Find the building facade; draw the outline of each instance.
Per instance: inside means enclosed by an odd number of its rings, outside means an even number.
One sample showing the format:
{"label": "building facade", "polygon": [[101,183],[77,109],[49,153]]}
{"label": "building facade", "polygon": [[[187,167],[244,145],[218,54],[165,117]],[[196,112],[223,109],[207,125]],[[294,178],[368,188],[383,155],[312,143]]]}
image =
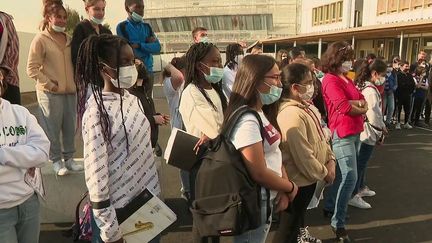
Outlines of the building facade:
{"label": "building facade", "polygon": [[145,20],[150,23],[161,41],[163,53],[181,52],[186,51],[192,42],[191,31],[196,27],[206,27],[209,31],[209,36],[210,40],[218,45],[221,49],[225,49],[226,45],[233,42],[244,41],[250,43],[260,39],[264,39],[270,37],[282,37],[296,35],[299,31],[298,20],[300,19],[299,12],[300,0],[239,0],[235,1],[229,0],[145,0]]}

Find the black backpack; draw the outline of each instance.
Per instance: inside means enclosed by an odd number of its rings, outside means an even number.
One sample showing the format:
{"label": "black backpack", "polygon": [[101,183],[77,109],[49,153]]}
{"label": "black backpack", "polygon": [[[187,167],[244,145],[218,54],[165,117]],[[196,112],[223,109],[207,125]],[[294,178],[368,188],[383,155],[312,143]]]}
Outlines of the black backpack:
{"label": "black backpack", "polygon": [[[238,235],[250,230],[255,229],[263,224],[261,217],[261,188],[251,177],[244,162],[241,154],[230,141],[230,136],[240,117],[247,113],[253,114],[259,121],[262,135],[263,127],[261,119],[258,113],[246,106],[242,106],[235,111],[229,119],[226,126],[222,128],[221,134],[217,137],[209,142],[207,147],[198,161],[199,167],[196,177],[195,186],[195,200],[193,201],[191,210],[193,215],[194,225],[198,234],[202,237],[211,236],[227,236]],[[267,189],[267,217],[270,213],[269,192]]]}

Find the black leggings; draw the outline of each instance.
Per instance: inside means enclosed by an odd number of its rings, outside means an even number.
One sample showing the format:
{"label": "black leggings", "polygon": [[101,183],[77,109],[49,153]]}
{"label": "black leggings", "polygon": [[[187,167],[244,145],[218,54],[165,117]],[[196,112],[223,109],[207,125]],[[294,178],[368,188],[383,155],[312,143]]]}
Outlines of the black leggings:
{"label": "black leggings", "polygon": [[300,228],[304,228],[305,224],[305,215],[309,204],[315,191],[316,183],[308,186],[299,187],[298,192],[293,202],[290,203],[288,208],[286,211],[282,212],[279,227],[274,237],[273,243],[297,243],[297,237],[299,234]]}
{"label": "black leggings", "polygon": [[414,98],[413,109],[411,115],[411,120],[413,123],[417,123],[419,121],[421,113],[422,113],[423,104],[425,99],[423,98],[416,98],[418,97]]}
{"label": "black leggings", "polygon": [[401,96],[403,97],[398,97],[398,105],[397,103],[398,111],[398,123],[400,123],[401,119],[401,115],[402,109],[403,107],[404,113],[404,119],[405,123],[407,123],[409,122],[410,110],[411,96]]}

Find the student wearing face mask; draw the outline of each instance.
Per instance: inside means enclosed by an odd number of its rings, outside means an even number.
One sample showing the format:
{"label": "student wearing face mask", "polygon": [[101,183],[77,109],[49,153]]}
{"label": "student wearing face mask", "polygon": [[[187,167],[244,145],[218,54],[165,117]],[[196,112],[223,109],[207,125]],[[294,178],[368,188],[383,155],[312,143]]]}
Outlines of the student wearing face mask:
{"label": "student wearing face mask", "polygon": [[[414,128],[409,124],[409,120],[411,109],[411,99],[416,85],[413,76],[409,72],[409,63],[406,61],[402,61],[400,64],[400,71],[397,75],[398,85],[396,92],[397,100],[397,105],[398,109],[396,129],[400,131],[401,128],[410,129]],[[404,123],[401,127],[401,118],[402,108],[404,111]]]}
{"label": "student wearing face mask", "polygon": [[149,76],[149,82],[145,84],[146,88],[147,96],[151,97],[154,83],[153,64],[153,54],[159,53],[161,49],[160,43],[150,25],[144,22],[144,0],[125,0],[125,9],[128,15],[128,18],[117,25],[116,31],[117,35],[126,39],[133,49],[135,56],[143,61]]}
{"label": "student wearing face mask", "polygon": [[360,142],[359,136],[363,129],[363,119],[364,115],[367,111],[367,103],[362,95],[356,87],[353,81],[343,74],[351,69],[354,52],[351,46],[345,42],[334,42],[328,47],[321,60],[322,67],[325,74],[322,87],[324,100],[328,111],[328,124],[332,134],[332,141],[333,149],[337,162],[337,172],[335,180],[326,197],[324,208],[324,215],[331,218],[331,225],[335,233],[338,240],[345,243],[351,241],[345,227],[346,217],[348,202],[352,195],[357,179],[357,159],[358,153],[357,149]]}
{"label": "student wearing face mask", "polygon": [[391,122],[395,108],[395,101],[394,92],[396,91],[397,87],[397,71],[393,68],[392,64],[388,63],[387,66],[386,73],[386,77],[385,75],[386,80],[384,85],[383,104],[383,112],[385,116],[384,119],[387,127],[390,127]]}
{"label": "student wearing face mask", "polygon": [[224,72],[222,80],[222,85],[225,96],[229,99],[231,93],[235,78],[237,72],[243,58],[244,54],[243,50],[240,44],[236,43],[232,43],[234,44],[229,44],[226,49],[226,62],[224,68]]}
{"label": "student wearing face mask", "polygon": [[[282,85],[280,79],[280,72],[274,58],[264,55],[248,55],[244,59],[237,74],[229,104],[225,115],[224,126],[228,121],[229,117],[240,107],[246,106],[257,112],[262,122],[262,128],[256,116],[248,113],[240,117],[233,130],[230,139],[235,148],[241,153],[246,166],[253,180],[261,186],[261,208],[260,213],[262,224],[258,228],[245,232],[240,235],[234,236],[233,243],[265,243],[271,224],[271,214],[267,214],[268,202],[269,200],[271,209],[275,205],[274,211],[278,212],[286,209],[290,201],[292,202],[296,196],[298,188],[296,184],[289,179],[282,163],[282,156],[279,146],[281,139],[281,135],[270,120],[272,118],[262,109],[264,105],[270,105],[279,100],[282,90]],[[265,189],[270,190],[270,195],[267,194]]]}
{"label": "student wearing face mask", "polygon": [[77,24],[74,30],[71,43],[72,61],[75,68],[76,60],[79,48],[84,39],[91,35],[109,34],[113,34],[108,28],[102,25],[104,21],[106,2],[105,0],[83,0],[86,12],[88,17]]}
{"label": "student wearing face mask", "polygon": [[[315,191],[316,183],[323,180],[329,184],[333,183],[335,176],[335,158],[321,125],[321,116],[317,109],[309,102],[314,94],[314,81],[309,67],[299,63],[293,63],[282,69],[281,80],[284,88],[283,89],[281,99],[272,106],[276,106],[270,110],[276,111],[277,121],[277,129],[282,134],[280,147],[282,152],[282,159],[288,175],[299,187],[297,195],[293,202],[289,206],[282,216],[280,225],[273,242],[285,242],[289,243],[306,242],[322,242],[309,234],[305,224],[305,216],[308,205]],[[269,117],[274,117],[270,113]]]}
{"label": "student wearing face mask", "polygon": [[279,68],[281,68],[282,61],[288,58],[289,56],[289,54],[287,50],[283,49],[279,50],[276,54],[276,61],[278,65]]}
{"label": "student wearing face mask", "polygon": [[422,127],[428,127],[428,126],[425,122],[421,121],[420,120],[420,116],[422,112],[423,106],[425,102],[427,93],[429,88],[429,82],[427,76],[427,71],[425,66],[417,66],[417,67],[414,72],[414,78],[416,86],[415,93],[414,91],[413,98],[413,103],[412,107],[413,107],[411,115],[411,120],[415,126]]}
{"label": "student wearing face mask", "polygon": [[[138,75],[137,69],[134,62],[135,58],[131,47],[124,39],[116,36],[103,34],[99,36],[93,35],[84,41],[78,53],[75,79],[77,84],[77,90],[79,103],[78,110],[79,123],[82,127],[82,134],[84,145],[84,158],[86,182],[92,207],[92,243],[108,242],[117,243],[123,243],[123,237],[119,225],[116,209],[125,207],[138,195],[147,189],[158,197],[161,191],[152,149],[150,124],[137,97],[126,91],[136,83]],[[90,98],[86,99],[89,85],[92,86]],[[159,236],[149,242],[159,242]]]}
{"label": "student wearing face mask", "polygon": [[64,32],[66,27],[67,15],[66,10],[60,0],[44,0],[43,20],[41,26],[41,32],[35,36],[31,44],[28,57],[27,68],[27,72],[28,76],[36,81],[36,93],[39,106],[42,116],[40,123],[47,135],[51,143],[50,152],[50,159],[53,163],[53,168],[56,174],[60,176],[66,175],[69,170],[76,171],[84,170],[82,166],[75,163],[73,159],[75,151],[75,145],[76,101],[75,87],[71,54],[71,38]]}
{"label": "student wearing face mask", "polygon": [[[181,95],[179,109],[184,127],[188,133],[201,138],[194,149],[198,150],[200,146],[210,139],[214,139],[218,136],[224,117],[224,111],[227,105],[226,99],[221,86],[221,82],[223,75],[222,61],[220,53],[217,47],[211,43],[201,43],[203,42],[192,45],[186,54],[185,78],[184,89]],[[190,179],[190,200],[194,200],[195,184],[195,175],[191,172]],[[213,243],[218,242],[218,238],[212,238]],[[195,231],[194,237],[199,237]]]}
{"label": "student wearing face mask", "polygon": [[348,203],[351,206],[363,209],[368,209],[372,206],[362,198],[377,195],[374,191],[369,189],[366,185],[366,171],[367,165],[376,144],[382,144],[384,136],[388,134],[388,132],[383,119],[382,106],[381,108],[382,101],[380,93],[376,86],[384,85],[386,78],[387,65],[381,59],[375,59],[372,61],[365,60],[361,66],[355,81],[359,90],[361,91],[367,102],[368,108],[365,121],[363,125],[364,129],[360,136],[360,145],[358,149],[357,170],[357,182],[353,192],[352,197]]}
{"label": "student wearing face mask", "polygon": [[193,29],[192,34],[193,43],[199,43],[203,42],[204,43],[208,43],[209,41],[208,34],[208,30],[206,28],[202,27],[197,27]]}

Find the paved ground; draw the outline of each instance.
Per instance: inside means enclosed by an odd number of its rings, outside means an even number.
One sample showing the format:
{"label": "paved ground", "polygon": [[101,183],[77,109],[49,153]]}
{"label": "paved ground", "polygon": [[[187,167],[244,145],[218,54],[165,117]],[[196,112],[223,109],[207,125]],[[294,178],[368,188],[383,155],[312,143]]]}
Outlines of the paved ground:
{"label": "paved ground", "polygon": [[[432,242],[432,189],[430,185],[432,172],[432,130],[412,129],[413,130],[392,131],[384,146],[377,148],[370,162],[368,169],[368,185],[378,193],[375,197],[366,199],[374,208],[367,210],[362,210],[349,207],[349,214],[351,218],[348,225],[351,236],[358,242],[391,243]],[[190,214],[186,210],[186,205],[183,200],[179,198],[179,185],[178,170],[172,167],[163,165],[162,182],[163,193],[167,203],[178,215],[178,221],[164,233],[162,243],[190,242],[191,220]],[[333,235],[330,229],[328,219],[323,218],[321,208],[310,210],[307,216],[307,223],[310,227],[310,231],[316,236],[328,242],[332,242]],[[59,230],[62,225],[43,225],[40,239],[40,243],[68,243],[73,241],[69,238],[64,238]],[[165,145],[170,129],[166,127],[161,129],[160,138],[161,145]],[[155,100],[159,112],[168,112],[166,102],[162,99]],[[77,157],[82,156],[82,148],[77,151]],[[267,242],[271,242],[273,233],[271,233]],[[35,111],[34,106],[30,106],[31,110]],[[228,238],[222,242],[230,242]],[[80,143],[77,138],[78,149]]]}

